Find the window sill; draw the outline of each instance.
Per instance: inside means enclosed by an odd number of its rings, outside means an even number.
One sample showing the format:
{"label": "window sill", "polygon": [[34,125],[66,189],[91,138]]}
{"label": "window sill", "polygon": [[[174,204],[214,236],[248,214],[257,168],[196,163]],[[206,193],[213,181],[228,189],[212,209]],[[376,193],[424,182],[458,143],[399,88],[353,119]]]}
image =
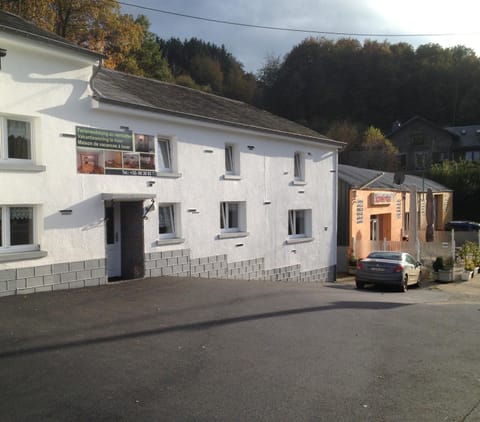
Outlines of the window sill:
{"label": "window sill", "polygon": [[0,263],[5,262],[9,262],[27,260],[39,259],[44,257],[49,254],[45,251],[38,250],[36,251],[19,252],[9,253],[0,253]]}
{"label": "window sill", "polygon": [[0,162],[0,171],[7,171],[24,172],[28,172],[37,173],[46,171],[46,166],[42,165],[38,165],[31,163],[18,163],[4,162]]}
{"label": "window sill", "polygon": [[226,174],[224,175],[223,176],[223,180],[233,180],[237,181],[242,179],[242,177],[240,175]]}
{"label": "window sill", "polygon": [[307,185],[307,182],[306,181],[298,180],[294,180],[293,182],[292,180],[292,185],[295,186],[303,186]]}
{"label": "window sill", "polygon": [[249,233],[247,232],[229,232],[225,233],[222,233],[218,235],[218,239],[219,239],[240,238],[249,236]]}
{"label": "window sill", "polygon": [[183,175],[181,173],[173,172],[157,172],[156,175],[156,177],[163,178],[179,178]]}
{"label": "window sill", "polygon": [[295,244],[311,242],[315,239],[312,237],[299,237],[297,238],[290,238],[285,241],[286,244]]}
{"label": "window sill", "polygon": [[180,244],[185,242],[185,239],[183,238],[168,238],[164,239],[160,239],[156,241],[156,245],[159,246],[169,245]]}

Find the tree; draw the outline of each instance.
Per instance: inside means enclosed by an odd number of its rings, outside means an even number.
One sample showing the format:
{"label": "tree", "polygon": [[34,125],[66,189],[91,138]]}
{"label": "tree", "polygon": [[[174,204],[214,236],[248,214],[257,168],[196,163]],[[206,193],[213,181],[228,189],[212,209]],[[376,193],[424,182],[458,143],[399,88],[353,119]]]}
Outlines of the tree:
{"label": "tree", "polygon": [[362,135],[361,143],[358,148],[352,149],[348,155],[348,164],[360,167],[388,171],[395,171],[398,167],[398,151],[391,141],[386,138],[379,129],[373,126],[369,126]]}
{"label": "tree", "polygon": [[33,1],[21,0],[0,0],[2,9],[15,13],[34,23],[41,28],[51,31],[82,47],[90,49],[106,55],[105,65],[114,69],[121,65],[124,70],[134,73],[140,73],[133,52],[140,48],[144,35],[143,25],[135,22],[131,15],[120,13],[120,4],[115,0],[37,0]]}

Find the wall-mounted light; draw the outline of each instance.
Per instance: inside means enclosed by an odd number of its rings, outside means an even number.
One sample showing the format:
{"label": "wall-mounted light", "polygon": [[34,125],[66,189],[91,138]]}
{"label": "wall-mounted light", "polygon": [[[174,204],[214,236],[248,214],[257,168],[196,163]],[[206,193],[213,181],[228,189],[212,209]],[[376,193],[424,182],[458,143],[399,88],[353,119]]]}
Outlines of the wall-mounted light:
{"label": "wall-mounted light", "polygon": [[255,146],[251,145],[247,145],[247,148],[250,150],[254,150],[255,148]]}
{"label": "wall-mounted light", "polygon": [[186,210],[188,211],[186,212],[194,213],[198,213],[197,209],[195,208],[190,208]]}
{"label": "wall-mounted light", "polygon": [[312,156],[312,153],[310,152],[307,153],[308,156]]}
{"label": "wall-mounted light", "polygon": [[147,187],[151,187],[157,182],[153,180],[149,180],[148,182],[147,180]]}
{"label": "wall-mounted light", "polygon": [[237,247],[243,247],[244,245],[244,243],[239,243],[234,245]]}
{"label": "wall-mounted light", "polygon": [[270,200],[266,200],[263,202],[266,206],[267,205],[271,204],[271,201]]}
{"label": "wall-mounted light", "polygon": [[60,214],[63,215],[71,215],[73,211],[70,209],[61,209],[63,210],[59,210]]}
{"label": "wall-mounted light", "polygon": [[129,131],[131,129],[127,126],[120,126],[120,130],[121,129],[125,131]]}
{"label": "wall-mounted light", "polygon": [[205,149],[204,152],[207,153],[213,153],[214,151],[210,149]]}
{"label": "wall-mounted light", "polygon": [[306,192],[303,190],[299,190],[298,193],[303,194]]}

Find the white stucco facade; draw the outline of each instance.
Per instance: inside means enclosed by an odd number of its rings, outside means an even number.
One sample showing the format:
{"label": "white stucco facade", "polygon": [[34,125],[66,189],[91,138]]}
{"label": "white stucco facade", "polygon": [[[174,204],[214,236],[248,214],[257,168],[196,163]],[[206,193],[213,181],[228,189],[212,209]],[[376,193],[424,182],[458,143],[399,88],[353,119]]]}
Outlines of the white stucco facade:
{"label": "white stucco facade", "polygon": [[[3,210],[2,241],[0,248],[0,295],[76,287],[107,283],[109,273],[106,207],[119,203],[141,204],[141,221],[130,222],[124,209],[112,235],[124,237],[124,244],[116,259],[124,262],[130,250],[144,257],[139,276],[178,275],[295,280],[334,280],[336,260],[336,207],[338,146],[288,135],[228,125],[98,102],[93,99],[90,80],[98,62],[97,58],[0,31],[0,47],[8,52],[1,62],[0,79],[0,117],[3,122],[0,163],[0,206]],[[153,136],[156,167],[150,176],[80,173],[80,154],[75,135],[77,127],[96,128],[109,131],[126,131]],[[31,154],[29,159],[9,158],[6,150],[8,121],[28,121],[31,131]],[[18,209],[33,209],[32,240],[20,246],[11,245],[9,220]],[[159,234],[159,208],[167,204],[173,206],[175,229],[171,237]],[[168,139],[172,163],[170,172],[159,172],[160,147],[158,139]],[[237,221],[232,230],[221,229],[221,205],[225,202],[236,204],[231,219]],[[231,175],[226,170],[226,144],[232,147],[235,170]],[[294,154],[300,156],[303,181],[294,180]],[[134,241],[128,227],[141,232],[142,247]],[[294,215],[299,218],[297,233],[288,233]],[[135,278],[119,271],[118,278]]]}

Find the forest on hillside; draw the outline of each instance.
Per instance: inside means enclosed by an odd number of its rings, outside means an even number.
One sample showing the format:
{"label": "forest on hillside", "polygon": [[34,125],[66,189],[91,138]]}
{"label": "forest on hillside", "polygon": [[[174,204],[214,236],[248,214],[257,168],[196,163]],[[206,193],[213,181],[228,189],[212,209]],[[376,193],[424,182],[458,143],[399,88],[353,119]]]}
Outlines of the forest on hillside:
{"label": "forest on hillside", "polygon": [[466,125],[480,122],[480,60],[472,50],[462,46],[444,48],[436,44],[427,44],[414,48],[406,43],[379,42],[368,40],[363,43],[349,38],[330,40],[322,38],[307,38],[283,57],[271,57],[259,65],[259,71],[255,75],[244,70],[242,65],[223,45],[219,46],[197,39],[181,40],[176,38],[162,39],[150,31],[149,21],[143,14],[135,18],[121,12],[120,4],[115,0],[0,0],[0,8],[19,15],[43,28],[56,33],[79,45],[104,53],[107,57],[105,66],[125,72],[180,84],[247,102],[310,127],[322,133],[327,133],[332,126],[345,121],[357,126],[362,131],[370,126],[378,127],[384,133],[388,133],[393,122],[406,120],[417,114],[439,125]]}
{"label": "forest on hillside", "polygon": [[[270,57],[260,64],[256,75],[245,71],[242,64],[226,48],[195,38],[183,40],[176,38],[163,39],[151,32],[148,17],[123,14],[119,3],[115,0],[0,0],[0,9],[16,14],[83,47],[98,51],[106,56],[104,66],[128,73],[178,84],[250,103],[347,143],[347,151],[371,151],[368,162],[356,162],[351,164],[383,170],[395,170],[397,157],[395,148],[387,138],[394,122],[403,122],[417,114],[441,126],[452,126],[480,124],[480,58],[470,49],[463,46],[444,48],[437,44],[425,44],[416,48],[406,43],[393,43],[367,40],[362,43],[350,38],[331,40],[323,38],[306,38],[283,57]],[[449,167],[432,169],[430,176],[461,192],[465,186],[454,174],[480,174],[478,166],[463,173],[454,165]],[[480,196],[480,186],[465,193],[465,197]],[[463,213],[456,212],[456,218]]]}

